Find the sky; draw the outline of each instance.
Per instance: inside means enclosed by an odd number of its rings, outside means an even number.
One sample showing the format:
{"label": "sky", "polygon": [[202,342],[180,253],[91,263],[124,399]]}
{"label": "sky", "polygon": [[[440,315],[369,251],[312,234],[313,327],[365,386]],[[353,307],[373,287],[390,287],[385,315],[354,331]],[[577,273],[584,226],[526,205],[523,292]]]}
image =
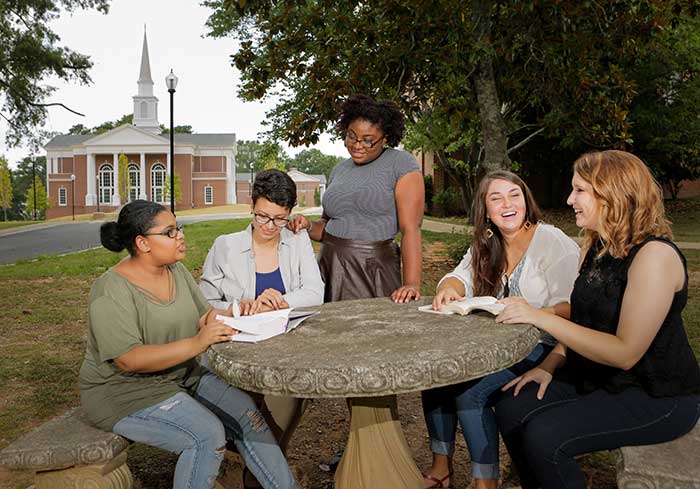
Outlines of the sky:
{"label": "sky", "polygon": [[[59,44],[90,57],[93,63],[90,73],[93,83],[87,86],[58,80],[46,80],[47,84],[57,88],[49,101],[61,102],[86,116],[82,118],[59,107],[50,107],[44,130],[64,133],[75,124],[92,127],[133,112],[132,96],[136,96],[144,28],[146,24],[154,94],[159,99],[158,114],[160,123],[169,126],[169,96],[165,84],[165,78],[172,68],[179,79],[174,102],[174,125],[191,125],[195,133],[236,133],[238,140],[256,139],[264,127],[265,112],[274,106],[274,98],[260,103],[243,102],[236,96],[240,73],[228,62],[237,45],[234,39],[213,39],[204,37],[209,10],[199,5],[197,0],[112,0],[107,16],[91,9],[63,15],[51,25],[61,39]],[[29,154],[28,148],[8,148],[5,142],[6,125],[3,120],[0,124],[0,154],[7,157],[11,167],[15,167],[17,161]],[[348,156],[341,142],[324,134],[315,147],[328,154]],[[295,154],[303,148],[287,148],[289,154]]]}

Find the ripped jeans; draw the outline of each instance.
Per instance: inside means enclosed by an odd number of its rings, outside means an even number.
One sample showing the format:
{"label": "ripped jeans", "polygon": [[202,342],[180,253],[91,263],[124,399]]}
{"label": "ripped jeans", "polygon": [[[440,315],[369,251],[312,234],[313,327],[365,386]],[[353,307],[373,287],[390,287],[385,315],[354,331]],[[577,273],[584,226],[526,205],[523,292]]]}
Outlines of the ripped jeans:
{"label": "ripped jeans", "polygon": [[297,489],[296,484],[287,463],[270,430],[250,397],[238,389],[229,385],[211,372],[207,372],[201,378],[194,396],[181,392],[162,402],[124,417],[114,425],[113,432],[132,440],[179,454],[174,476],[173,489],[190,489],[213,488],[224,453],[227,439],[233,441],[250,471],[265,489]]}

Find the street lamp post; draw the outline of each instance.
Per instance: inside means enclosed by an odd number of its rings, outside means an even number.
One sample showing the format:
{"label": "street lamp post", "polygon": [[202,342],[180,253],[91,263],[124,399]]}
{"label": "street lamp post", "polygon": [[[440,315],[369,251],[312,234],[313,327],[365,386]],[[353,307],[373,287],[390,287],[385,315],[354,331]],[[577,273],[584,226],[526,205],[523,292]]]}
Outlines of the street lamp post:
{"label": "street lamp post", "polygon": [[174,112],[173,107],[175,90],[179,79],[174,74],[172,68],[171,71],[166,78],[166,85],[170,94],[170,200],[171,212],[175,215],[175,210],[174,197],[175,193],[174,164],[174,127],[173,123],[174,119]]}
{"label": "street lamp post", "polygon": [[74,222],[75,218],[75,182],[76,176],[73,174],[71,174],[71,184],[72,190],[71,188],[72,206],[72,219]]}
{"label": "street lamp post", "polygon": [[35,171],[36,158],[32,156],[32,174],[33,196],[33,219],[36,220],[37,218],[37,205],[36,182],[36,169]]}

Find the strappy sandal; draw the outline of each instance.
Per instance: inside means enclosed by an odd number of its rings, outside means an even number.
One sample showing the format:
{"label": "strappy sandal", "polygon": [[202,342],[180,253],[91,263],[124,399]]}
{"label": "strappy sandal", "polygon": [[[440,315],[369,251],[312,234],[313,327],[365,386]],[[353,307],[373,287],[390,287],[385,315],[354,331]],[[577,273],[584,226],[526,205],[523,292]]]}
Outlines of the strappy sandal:
{"label": "strappy sandal", "polygon": [[433,482],[435,483],[425,489],[449,489],[450,485],[444,485],[445,481],[451,478],[454,472],[450,471],[446,476],[440,479],[434,476],[427,474],[422,474],[423,478]]}

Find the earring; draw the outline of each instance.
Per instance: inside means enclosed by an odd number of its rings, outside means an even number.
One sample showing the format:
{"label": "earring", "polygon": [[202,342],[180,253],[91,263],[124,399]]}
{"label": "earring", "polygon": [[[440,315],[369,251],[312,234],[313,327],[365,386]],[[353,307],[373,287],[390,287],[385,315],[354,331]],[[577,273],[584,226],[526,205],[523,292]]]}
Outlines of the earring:
{"label": "earring", "polygon": [[528,230],[532,227],[532,223],[528,220],[526,220],[524,224],[524,228],[527,230]]}
{"label": "earring", "polygon": [[492,238],[494,234],[492,230],[489,228],[487,228],[486,233],[485,232],[487,239],[491,239]]}

